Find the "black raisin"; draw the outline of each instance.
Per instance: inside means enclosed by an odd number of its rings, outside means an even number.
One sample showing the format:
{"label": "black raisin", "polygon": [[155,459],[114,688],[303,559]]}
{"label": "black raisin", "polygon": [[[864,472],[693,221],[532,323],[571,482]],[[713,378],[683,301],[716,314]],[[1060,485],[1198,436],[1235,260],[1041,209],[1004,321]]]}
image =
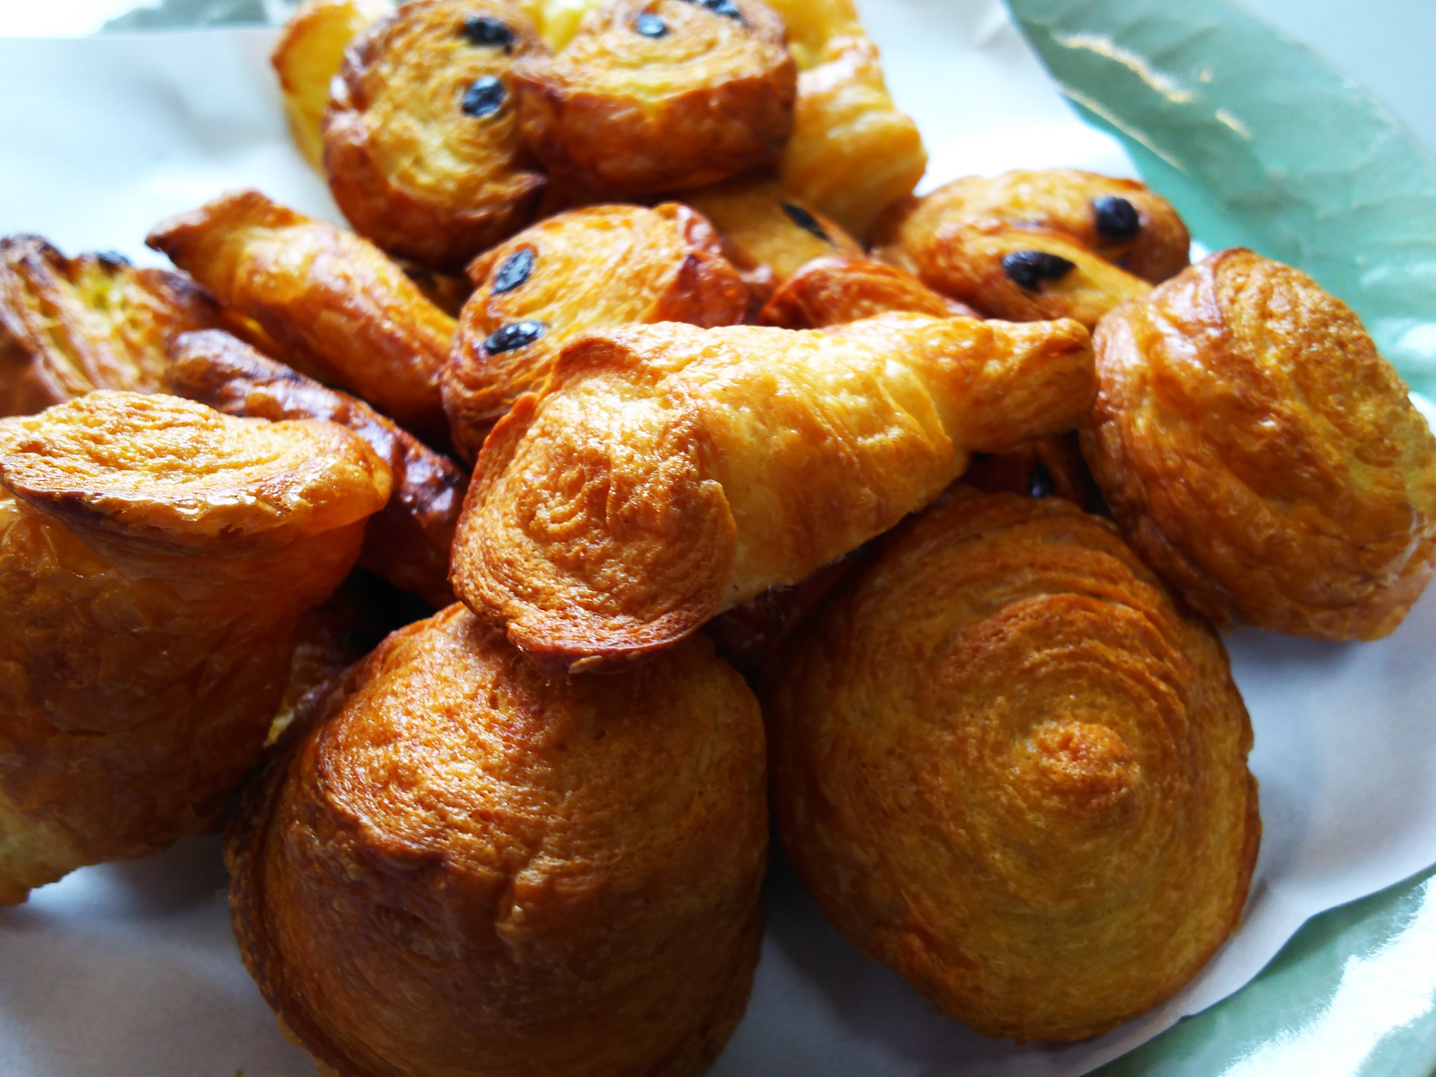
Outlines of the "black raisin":
{"label": "black raisin", "polygon": [[514,350],[530,345],[542,337],[548,328],[544,322],[528,320],[502,325],[486,339],[483,346],[485,353],[497,354]]}
{"label": "black raisin", "polygon": [[464,21],[463,32],[472,45],[502,47],[506,53],[511,52],[515,37],[513,30],[500,19],[490,16],[469,15]]}
{"label": "black raisin", "polygon": [[1045,252],[1033,250],[1024,250],[1007,255],[1002,260],[1003,270],[1012,281],[1027,290],[1037,290],[1042,280],[1057,280],[1075,268],[1074,263],[1062,257]]}
{"label": "black raisin", "polygon": [[1102,196],[1092,201],[1097,231],[1104,237],[1115,240],[1127,240],[1133,238],[1140,232],[1141,224],[1140,215],[1134,206],[1126,199],[1114,196]]}
{"label": "black raisin", "polygon": [[832,238],[810,212],[802,207],[791,203],[783,203],[782,208],[784,212],[796,225],[817,238],[834,246]]}
{"label": "black raisin", "polygon": [[740,11],[733,0],[690,0],[688,1],[715,14],[733,19],[741,23],[743,19]]}
{"label": "black raisin", "polygon": [[492,115],[500,110],[505,100],[507,91],[502,82],[495,76],[487,75],[476,79],[464,93],[462,100],[462,111],[468,115],[477,118],[482,118]]}
{"label": "black raisin", "polygon": [[653,38],[661,38],[667,35],[669,28],[662,18],[650,13],[641,13],[636,18],[633,25],[636,32],[641,35]]}
{"label": "black raisin", "polygon": [[96,257],[107,266],[116,268],[133,266],[131,260],[125,255],[115,251],[103,251],[97,253]]}
{"label": "black raisin", "polygon": [[535,256],[532,248],[522,248],[506,258],[494,275],[491,291],[493,295],[503,294],[518,288],[528,280],[535,263]]}
{"label": "black raisin", "polygon": [[1030,469],[1028,477],[1028,492],[1031,497],[1038,498],[1045,498],[1053,496],[1055,492],[1055,484],[1050,471],[1044,463],[1039,461]]}

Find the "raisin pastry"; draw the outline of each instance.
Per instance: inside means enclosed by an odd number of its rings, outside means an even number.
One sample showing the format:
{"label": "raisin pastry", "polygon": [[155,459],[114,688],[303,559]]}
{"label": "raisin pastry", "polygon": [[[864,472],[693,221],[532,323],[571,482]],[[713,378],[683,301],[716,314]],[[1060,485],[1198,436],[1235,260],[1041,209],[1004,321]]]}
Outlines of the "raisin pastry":
{"label": "raisin pastry", "polygon": [[777,289],[758,313],[759,324],[795,329],[823,328],[895,311],[917,313],[937,317],[980,317],[972,308],[936,293],[908,272],[866,256],[825,256],[806,263]]}
{"label": "raisin pastry", "polygon": [[526,1073],[557,1077],[701,1074],[715,1059],[745,1009],[761,939],[760,886],[766,859],[765,748],[759,706],[743,682],[700,638],[622,677],[546,680],[500,638],[458,605],[390,636],[308,719],[301,717],[248,788],[227,842],[236,933],[246,963],[289,1034],[334,1073],[426,1077]]}
{"label": "raisin pastry", "polygon": [[980,494],[959,487],[951,498],[898,530],[800,629],[767,700],[775,817],[788,855],[825,912],[856,947],[897,969],[947,1014],[992,1037],[1069,1041],[1099,1034],[1173,996],[1238,926],[1261,838],[1256,787],[1246,765],[1253,732],[1220,640],[1207,624],[1174,601],[1110,525],[1061,500]]}
{"label": "raisin pastry", "polygon": [[1083,435],[1083,452],[1128,542],[1193,606],[1224,627],[1243,622],[1280,632],[1325,639],[1377,639],[1393,631],[1425,588],[1436,561],[1436,441],[1394,369],[1379,353],[1357,316],[1304,273],[1240,249],[1218,253],[1104,319],[1095,338],[1101,391]]}
{"label": "raisin pastry", "polygon": [[98,391],[33,416],[0,421],[0,681],[0,904],[23,902],[28,891],[85,864],[144,856],[204,827],[218,814],[225,797],[257,760],[286,683],[295,620],[340,585],[359,553],[365,521],[389,495],[389,470],[355,434],[329,423],[237,419],[168,395]]}

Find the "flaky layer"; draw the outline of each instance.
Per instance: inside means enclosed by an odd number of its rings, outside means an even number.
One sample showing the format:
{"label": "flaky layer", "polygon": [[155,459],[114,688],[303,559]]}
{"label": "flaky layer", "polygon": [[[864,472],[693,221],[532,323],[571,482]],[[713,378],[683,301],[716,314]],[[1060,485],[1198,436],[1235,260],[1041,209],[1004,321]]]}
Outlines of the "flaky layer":
{"label": "flaky layer", "polygon": [[898,969],[947,1013],[991,1037],[1072,1040],[1098,1034],[1172,996],[1237,925],[1255,861],[1260,832],[1255,785],[1245,765],[1253,734],[1220,641],[1205,623],[1179,608],[1109,525],[1061,501],[978,494],[960,487],[951,499],[908,524],[799,631],[765,709],[771,725],[774,809],[788,854],[828,915],[857,947]]}
{"label": "flaky layer", "polygon": [[1191,604],[1222,625],[1243,621],[1278,631],[1330,639],[1374,639],[1393,632],[1432,576],[1436,512],[1436,442],[1395,370],[1380,355],[1355,314],[1304,274],[1241,249],[1215,254],[1138,301],[1123,305],[1103,322],[1096,337],[1100,392],[1082,447],[1104,494],[1130,542]]}
{"label": "flaky layer", "polygon": [[343,1073],[444,1075],[529,1072],[558,1076],[700,1073],[716,1055],[744,1009],[760,937],[759,889],[766,853],[763,732],[757,706],[740,678],[698,640],[625,677],[547,681],[459,605],[390,637],[348,680],[319,725],[295,738],[254,783],[228,843],[236,927],[246,962],[283,1021],[319,1059]]}
{"label": "flaky layer", "polygon": [[774,585],[796,582],[926,504],[961,472],[971,450],[999,450],[1035,436],[1072,428],[1089,407],[1093,385],[1087,333],[1071,321],[1027,326],[890,314],[824,333],[735,326],[708,330],[674,324],[613,330],[584,337],[565,350],[542,399],[524,398],[494,430],[481,455],[456,539],[452,582],[461,598],[545,669],[577,671],[627,662],[683,638],[712,615]]}
{"label": "flaky layer", "polygon": [[969,307],[936,293],[908,272],[859,254],[855,256],[833,256],[817,258],[803,265],[775,291],[759,313],[758,323],[794,329],[821,328],[859,320],[892,311],[919,313],[935,317],[978,316]]}

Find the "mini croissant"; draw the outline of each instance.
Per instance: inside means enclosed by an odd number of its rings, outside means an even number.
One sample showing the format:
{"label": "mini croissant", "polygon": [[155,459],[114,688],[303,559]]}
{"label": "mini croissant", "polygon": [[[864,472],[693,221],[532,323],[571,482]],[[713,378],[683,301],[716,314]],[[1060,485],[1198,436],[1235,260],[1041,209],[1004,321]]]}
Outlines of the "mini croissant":
{"label": "mini croissant", "polygon": [[1074,321],[1023,325],[891,313],[830,331],[799,332],[755,327],[699,328],[676,324],[620,328],[580,338],[561,354],[544,397],[524,397],[493,430],[480,457],[456,537],[451,578],[456,592],[482,619],[506,626],[509,638],[541,668],[555,673],[617,666],[676,642],[714,615],[774,585],[794,583],[930,502],[965,468],[971,450],[997,451],[1033,437],[1071,429],[1089,408],[1094,388],[1089,335]]}

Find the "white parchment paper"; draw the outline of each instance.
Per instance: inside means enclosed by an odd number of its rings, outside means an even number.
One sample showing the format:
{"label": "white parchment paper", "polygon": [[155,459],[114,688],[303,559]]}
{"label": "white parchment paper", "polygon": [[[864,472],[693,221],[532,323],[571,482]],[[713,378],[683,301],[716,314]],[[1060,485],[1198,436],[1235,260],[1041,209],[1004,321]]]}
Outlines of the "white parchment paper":
{"label": "white parchment paper", "polygon": [[[1082,1074],[1250,981],[1308,916],[1386,886],[1436,861],[1436,740],[1430,733],[1436,690],[1436,594],[1432,592],[1390,640],[1366,645],[1322,645],[1245,630],[1230,640],[1235,673],[1253,716],[1265,836],[1244,927],[1173,1002],[1095,1042],[1063,1047],[989,1042],[942,1017],[897,975],[861,956],[836,935],[779,856],[767,891],[768,935],[747,1017],[713,1072],[721,1077],[822,1074],[831,1077]],[[271,32],[230,30],[68,40],[0,40],[7,90],[0,94],[0,233],[42,233],[67,252],[112,249],[158,265],[141,240],[153,223],[232,187],[253,186],[306,213],[339,220],[325,188],[290,147],[267,60]],[[240,962],[230,931],[218,839],[205,835],[145,862],[89,868],[35,894],[25,907],[0,911],[0,1073],[10,1077],[284,1076],[314,1073],[306,1053],[284,1042]],[[990,0],[872,0],[862,6],[899,104],[917,118],[933,154],[927,187],[961,174],[1022,166],[1072,165],[1128,175],[1133,169],[1116,144],[1074,120],[1001,7]]]}

